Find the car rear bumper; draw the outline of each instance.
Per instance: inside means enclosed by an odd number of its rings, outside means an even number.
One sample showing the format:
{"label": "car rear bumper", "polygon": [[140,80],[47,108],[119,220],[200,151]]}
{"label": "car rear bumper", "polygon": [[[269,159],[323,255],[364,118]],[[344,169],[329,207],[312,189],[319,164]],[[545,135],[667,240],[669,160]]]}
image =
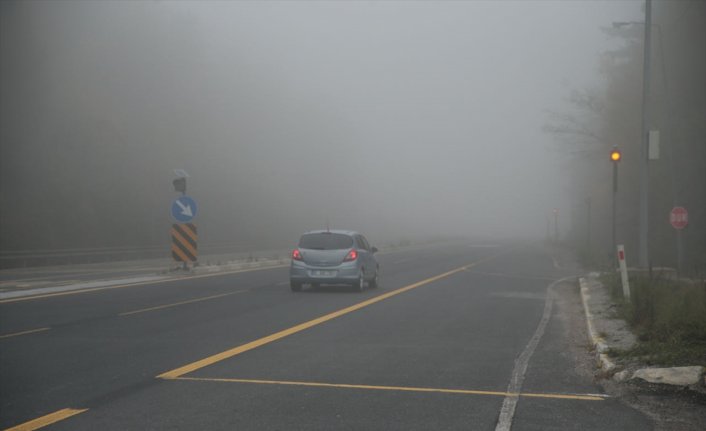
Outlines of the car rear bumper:
{"label": "car rear bumper", "polygon": [[352,284],[357,283],[359,275],[359,268],[355,265],[341,265],[333,267],[320,267],[307,265],[301,262],[293,261],[290,267],[290,281],[295,283],[308,284],[314,283],[323,284]]}

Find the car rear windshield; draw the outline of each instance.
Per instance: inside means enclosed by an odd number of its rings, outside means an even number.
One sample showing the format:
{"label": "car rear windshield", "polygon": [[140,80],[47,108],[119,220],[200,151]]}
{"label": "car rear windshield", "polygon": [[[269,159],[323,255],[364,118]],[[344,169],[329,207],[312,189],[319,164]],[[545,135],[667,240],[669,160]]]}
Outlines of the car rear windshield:
{"label": "car rear windshield", "polygon": [[347,249],[353,247],[353,239],[349,236],[343,234],[327,233],[315,233],[313,234],[306,234],[302,236],[299,243],[299,247],[306,249],[326,250]]}

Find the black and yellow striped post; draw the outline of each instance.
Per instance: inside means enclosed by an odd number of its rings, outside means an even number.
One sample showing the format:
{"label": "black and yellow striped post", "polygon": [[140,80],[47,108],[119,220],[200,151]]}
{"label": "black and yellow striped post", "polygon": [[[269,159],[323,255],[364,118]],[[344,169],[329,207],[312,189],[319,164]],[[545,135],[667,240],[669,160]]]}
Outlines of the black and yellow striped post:
{"label": "black and yellow striped post", "polygon": [[183,262],[186,269],[186,262],[195,262],[197,259],[197,229],[195,225],[191,223],[185,223],[183,224],[173,224],[171,231],[172,244],[171,249],[173,259],[178,262]]}

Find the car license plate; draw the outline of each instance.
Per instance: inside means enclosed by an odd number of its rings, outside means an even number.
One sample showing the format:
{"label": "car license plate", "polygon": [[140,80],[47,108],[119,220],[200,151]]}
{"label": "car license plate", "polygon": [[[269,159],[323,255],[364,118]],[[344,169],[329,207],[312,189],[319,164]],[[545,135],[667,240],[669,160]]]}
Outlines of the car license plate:
{"label": "car license plate", "polygon": [[323,277],[330,277],[335,276],[335,271],[319,270],[314,270],[313,273],[314,276]]}

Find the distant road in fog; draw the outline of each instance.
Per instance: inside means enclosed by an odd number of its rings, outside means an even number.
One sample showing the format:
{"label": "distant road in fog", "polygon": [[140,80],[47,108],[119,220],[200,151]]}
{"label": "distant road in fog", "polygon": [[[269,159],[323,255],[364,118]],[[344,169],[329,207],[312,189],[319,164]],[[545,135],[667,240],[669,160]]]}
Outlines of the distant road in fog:
{"label": "distant road in fog", "polygon": [[361,293],[329,286],[293,294],[288,287],[288,268],[195,277],[136,286],[0,302],[0,429],[42,418],[51,430],[186,429],[323,429],[529,429],[572,428],[603,430],[650,429],[648,418],[603,393],[590,374],[579,371],[590,356],[575,336],[586,330],[581,314],[575,311],[575,271],[540,245],[487,247],[461,241],[380,254],[381,286]]}

